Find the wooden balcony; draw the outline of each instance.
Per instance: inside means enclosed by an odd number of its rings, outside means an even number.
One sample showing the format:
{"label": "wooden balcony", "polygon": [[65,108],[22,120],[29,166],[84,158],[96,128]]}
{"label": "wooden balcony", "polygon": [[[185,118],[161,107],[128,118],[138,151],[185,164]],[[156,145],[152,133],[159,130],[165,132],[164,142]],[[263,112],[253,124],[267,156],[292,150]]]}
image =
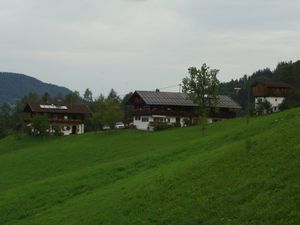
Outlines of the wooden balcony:
{"label": "wooden balcony", "polygon": [[169,110],[151,109],[153,110],[147,109],[133,109],[129,112],[134,116],[144,116],[149,115],[147,116],[154,115],[170,116],[175,117],[197,117],[197,115],[195,112],[179,111]]}
{"label": "wooden balcony", "polygon": [[[48,119],[49,124],[81,124],[85,122],[83,120],[71,119]],[[23,120],[27,123],[31,123],[33,119],[34,118],[27,118]]]}
{"label": "wooden balcony", "polygon": [[[198,117],[197,113],[195,112],[178,111],[168,110],[160,110],[152,109],[154,110],[146,109],[134,109],[130,111],[133,116],[143,116],[160,115],[164,116],[181,117],[193,118]],[[210,112],[207,117],[214,118],[227,119],[236,117],[236,112],[232,111],[227,111],[229,112]]]}

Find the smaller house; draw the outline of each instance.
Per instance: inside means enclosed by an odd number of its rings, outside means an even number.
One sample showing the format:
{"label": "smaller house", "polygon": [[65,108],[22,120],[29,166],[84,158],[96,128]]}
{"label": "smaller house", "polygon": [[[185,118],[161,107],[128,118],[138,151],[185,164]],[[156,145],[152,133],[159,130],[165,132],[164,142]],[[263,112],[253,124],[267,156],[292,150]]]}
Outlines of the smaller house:
{"label": "smaller house", "polygon": [[[152,130],[156,125],[165,124],[179,126],[183,126],[194,123],[198,118],[198,106],[190,100],[186,94],[178,92],[162,92],[158,91],[135,91],[129,99],[126,104],[132,106],[130,113],[133,119],[133,125],[140,130]],[[220,95],[218,103],[215,109],[212,109],[209,115],[210,121],[228,118],[232,118],[236,117],[236,113],[242,108],[235,101],[228,96]]]}
{"label": "smaller house", "polygon": [[271,104],[272,110],[274,112],[278,112],[280,106],[283,102],[284,101],[290,87],[291,86],[287,84],[282,82],[276,81],[266,80],[264,81],[258,81],[251,85],[252,93],[255,98],[255,108],[257,108],[259,102],[262,101],[262,102],[267,101]]}
{"label": "smaller house", "polygon": [[85,105],[81,104],[61,105],[49,105],[37,103],[29,103],[24,107],[24,112],[28,114],[28,117],[24,120],[28,127],[31,127],[33,118],[39,115],[41,116],[46,115],[48,119],[49,125],[49,133],[54,132],[53,127],[58,125],[61,129],[61,132],[65,135],[76,134],[80,134],[84,133],[84,122],[87,116],[90,112],[89,108]]}

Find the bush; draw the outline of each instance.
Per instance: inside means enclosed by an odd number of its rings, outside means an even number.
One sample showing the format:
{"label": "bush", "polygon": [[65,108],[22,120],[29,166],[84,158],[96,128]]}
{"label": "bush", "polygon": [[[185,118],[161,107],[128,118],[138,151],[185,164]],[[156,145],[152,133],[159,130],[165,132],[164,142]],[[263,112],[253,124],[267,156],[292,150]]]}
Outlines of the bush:
{"label": "bush", "polygon": [[153,130],[155,131],[159,131],[168,129],[174,127],[172,125],[164,124],[158,124],[160,125],[156,125]]}
{"label": "bush", "polygon": [[45,135],[47,133],[47,129],[49,129],[49,125],[47,116],[37,116],[33,118],[32,122],[32,126],[34,130],[34,135]]}
{"label": "bush", "polygon": [[61,128],[59,125],[55,125],[53,126],[52,127],[52,128],[54,132],[53,134],[56,136],[63,136],[63,131],[62,133]]}
{"label": "bush", "polygon": [[256,105],[257,106],[256,109],[256,113],[259,115],[267,114],[272,113],[272,106],[270,102],[266,100],[259,99]]}

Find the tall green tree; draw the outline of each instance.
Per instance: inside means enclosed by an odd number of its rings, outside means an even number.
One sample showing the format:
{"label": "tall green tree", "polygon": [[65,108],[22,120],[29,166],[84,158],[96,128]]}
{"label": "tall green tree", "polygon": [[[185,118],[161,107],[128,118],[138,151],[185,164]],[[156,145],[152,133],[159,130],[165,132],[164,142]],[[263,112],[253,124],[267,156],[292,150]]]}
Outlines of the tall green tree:
{"label": "tall green tree", "polygon": [[126,105],[127,101],[129,100],[133,93],[131,92],[130,92],[126,94],[123,98],[121,102],[121,106],[124,113],[124,119],[127,120],[130,118],[130,110],[134,107],[130,105]]}
{"label": "tall green tree", "polygon": [[7,119],[10,117],[12,110],[10,105],[6,103],[3,103],[1,107],[0,108],[1,115],[5,117]]}
{"label": "tall green tree", "polygon": [[124,116],[124,113],[121,107],[120,103],[110,99],[107,99],[101,103],[101,108],[100,106],[99,111],[95,111],[92,115],[91,120],[91,122],[94,128],[97,129],[106,125],[110,126],[112,129],[115,125],[115,123],[122,120]]}
{"label": "tall green tree", "polygon": [[214,108],[217,103],[218,99],[219,87],[220,83],[217,77],[219,70],[215,69],[211,69],[204,63],[199,70],[195,67],[191,67],[188,69],[189,73],[189,76],[184,78],[182,82],[183,84],[183,91],[188,95],[191,100],[199,106],[199,114],[207,113],[213,106]]}
{"label": "tall green tree", "polygon": [[107,97],[108,100],[111,100],[119,102],[121,101],[121,99],[115,90],[112,88],[109,93]]}
{"label": "tall green tree", "polygon": [[64,101],[64,103],[70,104],[79,103],[80,103],[84,100],[81,97],[79,92],[77,91],[73,91],[75,92],[71,92],[65,96]]}
{"label": "tall green tree", "polygon": [[12,112],[10,105],[6,103],[3,103],[0,108],[0,138],[5,137],[9,132],[12,128],[13,121],[11,116]]}
{"label": "tall green tree", "polygon": [[220,83],[217,77],[219,70],[215,69],[211,69],[204,63],[199,70],[195,67],[190,67],[188,70],[190,76],[183,78],[182,82],[183,86],[183,92],[186,93],[193,102],[198,105],[199,120],[201,124],[203,132],[205,131],[207,121],[206,120],[207,115],[212,108],[214,108],[217,103],[218,99],[219,87]]}
{"label": "tall green tree", "polygon": [[290,88],[283,105],[279,108],[283,109],[295,107],[299,107],[300,105],[300,61],[298,61],[294,63],[290,61],[291,62],[282,62],[278,64],[274,72],[275,75],[277,79],[284,82],[289,84],[291,88]]}
{"label": "tall green tree", "polygon": [[93,100],[93,96],[92,91],[88,88],[87,88],[84,93],[83,97],[84,101],[88,102],[92,102]]}
{"label": "tall green tree", "polygon": [[44,103],[47,104],[51,103],[52,100],[50,94],[47,92],[46,92],[42,95],[41,99],[43,104]]}
{"label": "tall green tree", "polygon": [[32,121],[32,126],[34,130],[34,135],[45,135],[47,132],[48,127],[49,129],[49,125],[47,116],[43,115],[45,116],[35,116]]}

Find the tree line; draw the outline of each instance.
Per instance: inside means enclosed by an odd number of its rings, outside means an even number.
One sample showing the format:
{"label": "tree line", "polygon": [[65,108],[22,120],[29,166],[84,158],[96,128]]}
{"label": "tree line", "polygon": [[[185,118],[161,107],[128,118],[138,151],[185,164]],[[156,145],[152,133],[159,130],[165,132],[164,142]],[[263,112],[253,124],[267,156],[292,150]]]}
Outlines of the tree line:
{"label": "tree line", "polygon": [[[255,72],[251,76],[245,75],[239,79],[232,79],[231,81],[222,83],[220,85],[220,94],[229,95],[241,105],[243,109],[241,115],[247,114],[247,109],[253,112],[254,110],[254,98],[251,92],[251,86],[255,81],[262,80],[267,80],[280,81],[289,84],[291,87],[284,102],[281,106],[281,110],[292,108],[300,106],[300,61],[294,62],[291,61],[287,62],[280,62],[272,72],[269,68],[262,69]],[[250,104],[248,106],[248,98]]]}
{"label": "tree line", "polygon": [[[27,103],[34,102],[45,104],[63,105],[78,104],[85,104],[90,108],[91,112],[86,122],[85,127],[86,131],[96,131],[101,129],[105,125],[113,127],[117,121],[124,121],[128,116],[130,107],[125,104],[132,93],[128,93],[122,99],[114,89],[112,89],[107,96],[101,95],[98,97],[94,98],[91,90],[87,88],[82,97],[78,91],[71,92],[63,97],[60,95],[53,97],[47,92],[40,96],[34,92],[31,92],[13,105],[4,102],[0,107],[0,138],[13,134],[23,133],[26,129],[26,125],[24,122],[26,115],[23,111]],[[48,126],[45,118],[37,117],[32,123],[41,128],[40,131],[45,130],[44,128]]]}

